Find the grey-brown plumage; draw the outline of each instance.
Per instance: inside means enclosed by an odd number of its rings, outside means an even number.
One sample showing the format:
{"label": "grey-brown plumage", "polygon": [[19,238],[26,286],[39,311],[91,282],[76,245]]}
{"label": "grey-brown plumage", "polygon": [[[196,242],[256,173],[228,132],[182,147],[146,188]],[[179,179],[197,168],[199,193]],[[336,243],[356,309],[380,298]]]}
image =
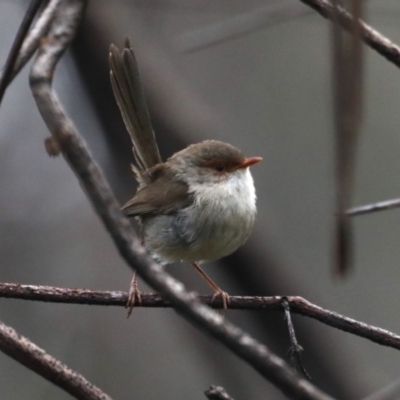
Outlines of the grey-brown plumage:
{"label": "grey-brown plumage", "polygon": [[[191,262],[216,293],[222,296],[225,309],[229,297],[198,266],[199,262],[216,260],[232,253],[246,241],[252,230],[256,212],[255,202],[256,198],[253,180],[248,167],[260,161],[260,157],[246,158],[241,151],[229,144],[213,140],[209,140],[189,146],[185,149],[176,153],[165,162],[161,161],[146,105],[136,62],[132,51],[127,43],[122,53],[112,44],[110,51],[111,80],[116,99],[133,144],[136,163],[133,167],[139,186],[137,194],[121,208],[127,216],[138,218],[142,226],[142,236],[144,244],[151,255],[163,264],[179,261]],[[130,306],[132,306],[132,298],[137,292],[136,281],[133,282]]]}
{"label": "grey-brown plumage", "polygon": [[147,180],[145,186],[138,190],[137,194],[121,208],[127,216],[154,216],[160,214],[169,214],[177,212],[180,209],[188,206],[192,201],[188,195],[188,185],[184,182],[175,178],[174,172],[163,164],[160,164],[141,174],[147,177],[141,181]]}

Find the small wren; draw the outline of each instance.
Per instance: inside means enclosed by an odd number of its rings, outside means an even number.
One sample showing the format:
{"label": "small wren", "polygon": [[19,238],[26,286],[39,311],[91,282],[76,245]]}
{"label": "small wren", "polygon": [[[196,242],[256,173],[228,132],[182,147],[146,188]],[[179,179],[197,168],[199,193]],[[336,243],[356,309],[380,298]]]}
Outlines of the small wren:
{"label": "small wren", "polygon": [[[141,225],[141,233],[143,244],[151,255],[162,264],[184,261],[191,263],[214,291],[222,299],[223,309],[227,308],[229,296],[216,285],[199,266],[200,263],[217,260],[234,252],[248,239],[252,229],[256,213],[256,194],[249,167],[261,161],[261,157],[246,158],[241,151],[229,144],[214,140],[208,140],[192,145],[176,153],[165,162],[162,162],[151,124],[137,65],[136,58],[127,40],[124,49],[121,53],[116,46],[111,45],[109,58],[112,87],[127,129],[131,137],[136,165],[132,167],[139,185],[136,195],[121,208],[128,217],[136,217]],[[129,315],[136,300],[140,300],[135,275],[131,285],[128,304]]]}

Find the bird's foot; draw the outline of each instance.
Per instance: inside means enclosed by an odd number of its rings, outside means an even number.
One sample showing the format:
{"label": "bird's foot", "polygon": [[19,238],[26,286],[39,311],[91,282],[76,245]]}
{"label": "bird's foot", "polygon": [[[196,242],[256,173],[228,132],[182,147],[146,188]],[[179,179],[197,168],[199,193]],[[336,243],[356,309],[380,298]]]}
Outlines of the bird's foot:
{"label": "bird's foot", "polygon": [[227,311],[228,307],[228,306],[230,302],[230,298],[227,292],[220,290],[222,289],[217,289],[219,290],[216,290],[212,298],[212,303],[218,297],[220,297],[222,302],[222,309],[219,309],[218,312],[222,315],[224,315],[226,309]]}
{"label": "bird's foot", "polygon": [[139,289],[138,290],[137,277],[136,272],[135,272],[131,282],[130,285],[127,304],[125,306],[128,310],[127,314],[127,318],[129,318],[132,312],[135,305],[136,304],[141,304],[141,293]]}

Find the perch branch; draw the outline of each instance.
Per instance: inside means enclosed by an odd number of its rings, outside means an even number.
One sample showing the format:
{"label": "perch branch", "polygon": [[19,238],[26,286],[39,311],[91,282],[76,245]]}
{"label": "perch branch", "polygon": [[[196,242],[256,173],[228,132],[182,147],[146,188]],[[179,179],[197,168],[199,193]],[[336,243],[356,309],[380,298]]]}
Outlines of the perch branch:
{"label": "perch branch", "polygon": [[165,298],[171,301],[178,313],[222,343],[234,353],[248,363],[265,378],[275,384],[290,398],[315,399],[329,399],[330,397],[296,374],[288,364],[274,354],[269,349],[198,301],[195,295],[186,291],[182,284],[169,275],[147,255],[128,220],[120,213],[120,207],[102,173],[90,155],[83,140],[79,137],[72,121],[67,117],[52,88],[52,81],[57,64],[73,37],[81,18],[83,1],[70,0],[65,2],[64,12],[57,13],[46,40],[41,43],[37,57],[32,66],[30,78],[31,88],[39,110],[53,138],[59,145],[64,157],[75,173],[123,258],[131,268],[136,270],[145,281]]}
{"label": "perch branch", "polygon": [[20,335],[12,328],[0,322],[0,350],[9,356],[35,372],[78,399],[85,400],[112,400],[110,397],[88,381],[82,376],[45,352],[44,350],[37,346],[28,339]]}
{"label": "perch branch", "polygon": [[[319,321],[327,325],[370,340],[378,344],[400,350],[400,336],[386,330],[372,326],[318,306],[301,297],[295,296],[274,296],[268,297],[230,296],[229,310],[261,310],[270,309],[282,311],[282,301],[286,299],[290,306],[290,311]],[[66,288],[6,283],[0,283],[0,297],[47,302],[109,306],[118,306],[125,307],[129,293],[121,291],[99,291],[77,288]],[[172,307],[171,302],[163,299],[159,294],[142,293],[142,302],[134,307],[157,308]],[[221,308],[222,304],[219,298],[213,300],[211,296],[197,296],[200,301],[214,308]]]}

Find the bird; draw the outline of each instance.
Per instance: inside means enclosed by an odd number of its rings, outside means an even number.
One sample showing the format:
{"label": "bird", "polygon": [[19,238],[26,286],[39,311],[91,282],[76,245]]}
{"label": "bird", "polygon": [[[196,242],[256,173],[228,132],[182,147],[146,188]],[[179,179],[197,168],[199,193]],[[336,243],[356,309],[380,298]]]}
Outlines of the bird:
{"label": "bird", "polygon": [[[121,52],[114,44],[110,46],[109,58],[111,83],[115,97],[133,145],[133,152],[136,163],[131,166],[139,186],[136,193],[121,209],[126,216],[135,218],[140,222],[142,243],[150,255],[162,265],[178,262],[187,262],[193,266],[214,292],[214,297],[221,296],[223,309],[228,309],[229,295],[218,286],[201,268],[200,264],[217,260],[232,253],[245,243],[252,231],[256,214],[256,194],[253,180],[249,167],[261,161],[262,157],[245,157],[241,151],[230,144],[215,140],[206,140],[189,146],[173,155],[164,162],[161,158],[152,126],[139,73],[138,65],[130,41],[126,39],[124,48]],[[129,316],[136,302],[141,300],[135,273],[130,286],[127,307]]]}

